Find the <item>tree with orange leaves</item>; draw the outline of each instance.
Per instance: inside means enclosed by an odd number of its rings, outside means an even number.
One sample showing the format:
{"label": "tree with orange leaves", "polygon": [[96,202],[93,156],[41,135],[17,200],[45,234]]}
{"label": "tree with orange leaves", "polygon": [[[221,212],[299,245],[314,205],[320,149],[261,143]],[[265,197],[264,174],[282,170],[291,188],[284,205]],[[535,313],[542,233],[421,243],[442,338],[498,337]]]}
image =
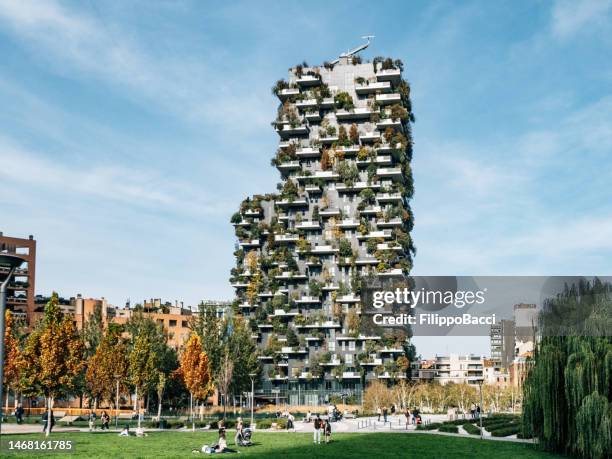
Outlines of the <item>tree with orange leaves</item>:
{"label": "tree with orange leaves", "polygon": [[84,364],[83,357],[84,347],[76,328],[70,317],[63,317],[59,304],[58,294],[54,292],[46,306],[44,319],[29,336],[23,351],[22,369],[25,385],[32,395],[44,395],[47,401],[48,418],[46,435],[50,435],[51,425],[51,410],[55,398],[68,395],[76,389],[76,383]]}
{"label": "tree with orange leaves", "polygon": [[21,352],[19,346],[19,342],[16,336],[15,329],[15,324],[10,310],[6,310],[5,317],[5,330],[4,343],[5,347],[4,378],[4,383],[7,388],[6,409],[8,413],[8,403],[10,390],[13,389],[15,396],[15,406],[17,403],[17,395],[20,379],[20,373],[19,368],[21,357]]}
{"label": "tree with orange leaves", "polygon": [[191,410],[192,428],[194,430],[193,399],[199,400],[203,400],[208,396],[212,389],[212,382],[210,364],[207,354],[202,349],[202,345],[200,337],[193,332],[187,343],[180,360],[180,366],[179,370],[186,387],[190,391],[191,400],[190,404]]}

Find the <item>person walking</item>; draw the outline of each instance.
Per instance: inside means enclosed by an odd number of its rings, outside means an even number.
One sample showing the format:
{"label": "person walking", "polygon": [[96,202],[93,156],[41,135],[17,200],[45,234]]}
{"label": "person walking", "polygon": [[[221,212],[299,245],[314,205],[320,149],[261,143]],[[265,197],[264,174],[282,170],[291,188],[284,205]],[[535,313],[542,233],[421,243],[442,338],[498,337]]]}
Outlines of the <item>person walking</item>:
{"label": "person walking", "polygon": [[109,430],[110,417],[108,413],[105,411],[104,410],[101,416],[102,426],[102,430]]}
{"label": "person walking", "polygon": [[326,444],[330,442],[331,438],[331,424],[329,419],[328,418],[325,422],[324,427],[324,432],[325,442]]}
{"label": "person walking", "polygon": [[377,421],[380,422],[380,418],[382,413],[382,411],[380,407],[377,407],[377,413],[378,417]]}
{"label": "person walking", "polygon": [[387,419],[388,411],[387,407],[385,406],[382,411],[383,413],[383,417],[385,425],[387,423]]}
{"label": "person walking", "polygon": [[243,426],[243,422],[241,417],[237,417],[236,428],[236,432],[234,440],[235,446],[239,446],[240,439],[242,438]]}
{"label": "person walking", "polygon": [[405,411],[406,424],[406,428],[407,430],[410,423],[410,418],[411,416],[410,411],[407,407]]}
{"label": "person walking", "polygon": [[476,411],[476,405],[473,403],[472,402],[470,409],[470,411],[471,419],[475,419]]}
{"label": "person walking", "polygon": [[481,408],[478,404],[476,407],[477,420],[478,419],[479,419],[481,415]]}
{"label": "person walking", "polygon": [[97,417],[96,413],[94,411],[90,410],[88,421],[89,421],[89,430],[91,433],[94,429],[95,431],[95,424]]}
{"label": "person walking", "polygon": [[318,413],[314,421],[314,426],[313,443],[316,444],[320,444],[321,440],[322,421],[319,415]]}
{"label": "person walking", "polygon": [[49,429],[49,433],[51,433],[55,422],[53,409],[50,413],[50,419],[48,410],[45,410],[42,416],[43,424],[43,431],[44,433],[47,429],[48,423],[50,423]]}
{"label": "person walking", "polygon": [[412,413],[412,424],[415,425],[416,425],[417,416],[419,415],[419,411],[415,406]]}
{"label": "person walking", "polygon": [[15,413],[16,423],[18,424],[22,424],[23,422],[23,418],[24,410],[22,404],[18,404],[17,409],[16,407]]}
{"label": "person walking", "polygon": [[287,414],[287,430],[293,429],[295,431],[294,421],[295,419],[293,415],[289,412]]}

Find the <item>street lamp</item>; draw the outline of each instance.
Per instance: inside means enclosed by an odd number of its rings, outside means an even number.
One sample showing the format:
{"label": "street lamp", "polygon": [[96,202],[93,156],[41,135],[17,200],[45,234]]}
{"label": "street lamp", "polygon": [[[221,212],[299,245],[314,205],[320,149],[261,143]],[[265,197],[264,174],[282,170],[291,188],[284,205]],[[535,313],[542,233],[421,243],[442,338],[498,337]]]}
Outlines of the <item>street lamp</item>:
{"label": "street lamp", "polygon": [[253,428],[254,418],[254,378],[256,377],[256,373],[249,373],[249,376],[251,380],[251,420],[250,424],[251,428]]}
{"label": "street lamp", "polygon": [[[3,389],[2,385],[3,379],[4,357],[5,313],[7,298],[7,293],[8,285],[16,270],[16,269],[20,267],[24,261],[21,257],[12,254],[0,253],[0,268],[8,268],[8,274],[5,280],[0,285],[0,404],[2,406],[3,396]],[[1,426],[3,414],[1,406],[0,407],[0,435],[1,433]]]}
{"label": "street lamp", "polygon": [[482,416],[484,410],[483,399],[482,387],[484,380],[485,379],[478,379],[477,381],[479,386],[480,398],[480,413],[478,414],[479,418],[480,430],[480,436],[481,440],[483,439],[483,435]]}

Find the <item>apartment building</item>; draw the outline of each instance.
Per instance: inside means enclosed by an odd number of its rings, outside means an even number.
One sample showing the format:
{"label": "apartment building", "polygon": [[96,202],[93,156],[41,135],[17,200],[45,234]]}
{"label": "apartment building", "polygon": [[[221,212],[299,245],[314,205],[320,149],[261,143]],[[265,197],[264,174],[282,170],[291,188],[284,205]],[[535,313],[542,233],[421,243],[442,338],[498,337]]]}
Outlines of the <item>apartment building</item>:
{"label": "apartment building", "polygon": [[520,303],[513,306],[513,318],[510,320],[502,320],[498,323],[491,325],[490,332],[490,338],[491,358],[496,366],[500,371],[507,372],[517,356],[526,354],[533,351],[537,332],[537,317],[538,313],[537,306],[533,304]]}
{"label": "apartment building", "polygon": [[409,204],[413,191],[410,163],[412,156],[411,122],[413,118],[408,85],[402,77],[402,63],[396,60],[377,58],[366,64],[357,56],[348,53],[336,61],[316,67],[301,65],[291,68],[287,79],[278,81],[273,90],[280,100],[277,118],[272,124],[281,141],[272,162],[282,177],[277,192],[245,199],[232,219],[238,241],[235,254],[237,263],[231,274],[231,282],[236,291],[235,309],[248,318],[262,354],[263,376],[257,395],[298,404],[320,404],[332,395],[355,396],[359,401],[365,383],[373,379],[390,380],[406,377],[397,360],[404,352],[405,337],[377,336],[363,331],[362,324],[361,286],[365,276],[389,277],[407,274],[411,268],[414,249],[410,235],[414,221]]}
{"label": "apartment building", "polygon": [[442,385],[450,383],[462,384],[464,383],[477,385],[479,381],[483,381],[485,365],[486,360],[484,356],[475,355],[471,354],[467,355],[453,354],[446,356],[436,356],[432,359],[423,361],[412,367],[412,377],[423,382],[436,382]]}
{"label": "apartment building", "polygon": [[[0,252],[16,255],[24,259],[24,264],[14,273],[13,278],[8,287],[7,308],[13,313],[15,317],[29,320],[33,313],[35,308],[36,255],[36,241],[31,235],[27,238],[9,237],[0,232]],[[0,267],[0,282],[5,280],[10,269],[4,267]]]}
{"label": "apartment building", "polygon": [[514,358],[515,338],[515,324],[514,320],[502,320],[497,323],[490,326],[490,355],[496,367],[501,368],[508,369]]}

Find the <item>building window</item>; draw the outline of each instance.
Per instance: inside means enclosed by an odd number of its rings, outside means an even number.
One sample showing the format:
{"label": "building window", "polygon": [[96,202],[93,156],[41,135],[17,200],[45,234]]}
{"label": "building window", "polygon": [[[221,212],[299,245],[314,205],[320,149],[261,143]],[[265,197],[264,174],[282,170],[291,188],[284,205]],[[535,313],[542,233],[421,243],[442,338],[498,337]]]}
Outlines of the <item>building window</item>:
{"label": "building window", "polygon": [[182,321],[181,326],[184,328],[188,328],[188,321]]}
{"label": "building window", "polygon": [[355,342],[353,341],[349,341],[349,349],[350,351],[354,351],[355,349]]}
{"label": "building window", "polygon": [[169,322],[169,326],[172,327],[176,327],[177,323],[177,320],[170,320]]}
{"label": "building window", "polygon": [[353,354],[346,354],[345,359],[346,364],[350,364],[349,365],[353,363]]}
{"label": "building window", "polygon": [[328,344],[328,350],[333,352],[334,350],[335,352],[335,342],[331,341]]}

